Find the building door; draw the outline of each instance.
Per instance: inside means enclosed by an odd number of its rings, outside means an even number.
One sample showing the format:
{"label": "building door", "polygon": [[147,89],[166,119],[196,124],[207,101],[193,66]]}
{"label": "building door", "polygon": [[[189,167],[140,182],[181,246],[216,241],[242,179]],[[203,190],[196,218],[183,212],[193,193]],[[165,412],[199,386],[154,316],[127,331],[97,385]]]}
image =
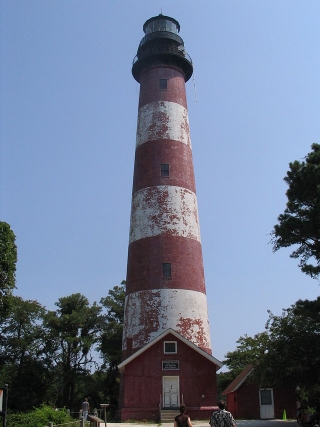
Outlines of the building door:
{"label": "building door", "polygon": [[274,418],[274,406],[273,395],[273,391],[272,387],[267,389],[261,389],[259,392],[260,412],[260,418],[263,419],[269,419]]}
{"label": "building door", "polygon": [[179,407],[179,377],[177,376],[164,376],[163,379],[163,407],[166,408],[175,408]]}

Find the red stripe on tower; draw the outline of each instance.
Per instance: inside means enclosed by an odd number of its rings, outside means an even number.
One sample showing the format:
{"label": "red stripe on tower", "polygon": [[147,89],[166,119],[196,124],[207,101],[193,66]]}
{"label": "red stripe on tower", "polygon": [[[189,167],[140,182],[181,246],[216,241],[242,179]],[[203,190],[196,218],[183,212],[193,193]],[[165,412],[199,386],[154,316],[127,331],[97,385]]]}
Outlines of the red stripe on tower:
{"label": "red stripe on tower", "polygon": [[132,200],[128,257],[126,287],[125,316],[123,338],[123,360],[140,349],[169,328],[175,331],[194,344],[211,354],[209,325],[196,192],[186,96],[185,83],[191,77],[193,70],[191,58],[185,52],[182,38],[178,35],[180,27],[177,21],[172,18],[160,15],[145,22],[144,27],[145,37],[141,40],[131,73],[140,84],[140,90]]}

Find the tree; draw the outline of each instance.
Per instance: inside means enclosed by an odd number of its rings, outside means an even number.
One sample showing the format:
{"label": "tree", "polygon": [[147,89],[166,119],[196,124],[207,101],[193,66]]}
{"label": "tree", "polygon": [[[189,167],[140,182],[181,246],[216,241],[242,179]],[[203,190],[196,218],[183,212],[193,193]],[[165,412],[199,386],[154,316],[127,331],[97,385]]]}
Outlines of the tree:
{"label": "tree", "polygon": [[320,272],[320,144],[313,143],[311,152],[307,154],[304,161],[295,161],[289,164],[290,169],[284,179],[289,187],[286,193],[288,199],[284,213],[280,214],[278,218],[279,223],[275,225],[271,233],[274,253],[281,248],[295,246],[295,248],[289,257],[300,259],[299,266],[303,272],[314,278],[319,278]]}
{"label": "tree", "polygon": [[272,384],[277,385],[285,385],[294,389],[298,386],[302,389],[306,390],[306,394],[309,404],[316,405],[319,392],[320,374],[320,299],[319,296],[316,301],[300,300],[287,309],[284,309],[281,316],[276,316],[269,312],[269,318],[266,325],[269,335],[269,339],[268,350],[257,366],[257,374],[259,377],[262,385]]}
{"label": "tree", "polygon": [[11,297],[10,313],[7,316],[0,324],[0,380],[2,384],[8,383],[10,390],[10,409],[22,411],[28,410],[45,402],[49,397],[52,374],[48,368],[47,364],[48,360],[45,353],[45,347],[46,337],[43,329],[42,322],[45,310],[37,301],[24,300],[20,297]]}
{"label": "tree", "polygon": [[248,364],[257,365],[260,360],[265,354],[268,350],[269,340],[269,336],[267,332],[266,332],[256,334],[253,338],[246,335],[244,337],[240,337],[237,341],[238,345],[235,351],[226,353],[226,359],[223,363],[231,369],[236,377]]}
{"label": "tree", "polygon": [[231,370],[228,372],[221,373],[217,375],[218,390],[220,393],[237,377],[248,364],[256,365],[259,364],[261,359],[268,350],[269,336],[267,332],[259,333],[252,337],[245,335],[237,340],[237,346],[236,350],[228,352],[225,357],[227,358],[222,362]]}
{"label": "tree", "polygon": [[107,297],[102,298],[100,302],[107,311],[105,319],[104,325],[100,339],[100,344],[99,349],[104,361],[104,365],[107,369],[106,375],[102,375],[104,387],[110,401],[110,410],[112,415],[114,415],[117,409],[118,405],[120,382],[120,375],[117,366],[121,362],[122,344],[122,337],[124,317],[125,289],[125,281],[122,281],[120,286],[115,286],[110,290]]}
{"label": "tree", "polygon": [[44,318],[44,325],[48,330],[53,351],[52,357],[56,365],[56,371],[59,382],[58,386],[61,399],[57,402],[59,406],[71,409],[78,404],[77,387],[80,382],[82,377],[87,375],[93,362],[92,351],[97,340],[102,321],[101,312],[101,307],[94,302],[90,307],[88,299],[79,293],[60,298],[56,304],[58,308],[56,311],[49,311]]}
{"label": "tree", "polygon": [[303,391],[306,405],[320,408],[319,397],[320,389],[320,296],[314,301],[300,300],[290,307],[284,310],[280,316],[276,316],[269,312],[269,318],[266,324],[266,331],[251,338],[247,336],[241,338],[237,341],[239,345],[235,351],[227,353],[226,365],[232,369],[237,374],[246,364],[250,363],[254,365],[254,371],[250,376],[251,380],[255,381],[262,387],[270,386],[291,388],[295,390],[298,385]]}
{"label": "tree", "polygon": [[223,372],[217,373],[216,377],[217,381],[217,394],[218,400],[223,399],[223,397],[222,393],[232,382],[235,378],[236,376],[233,371],[229,371],[227,372]]}
{"label": "tree", "polygon": [[105,318],[104,328],[100,340],[100,349],[106,365],[113,368],[117,366],[121,361],[122,337],[124,317],[125,287],[125,281],[122,281],[120,286],[114,286],[109,292],[107,297],[101,299],[100,302],[103,307],[107,309],[107,314]]}
{"label": "tree", "polygon": [[17,258],[17,248],[15,242],[15,236],[9,225],[5,222],[0,222],[0,312],[2,316],[8,309],[9,300],[13,290],[15,289],[15,277]]}

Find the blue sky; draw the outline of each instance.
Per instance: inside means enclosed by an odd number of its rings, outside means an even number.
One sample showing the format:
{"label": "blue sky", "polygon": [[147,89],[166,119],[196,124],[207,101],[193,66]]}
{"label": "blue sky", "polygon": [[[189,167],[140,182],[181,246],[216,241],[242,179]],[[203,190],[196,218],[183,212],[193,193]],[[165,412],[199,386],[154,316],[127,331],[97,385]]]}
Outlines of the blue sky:
{"label": "blue sky", "polygon": [[320,90],[319,79],[320,59],[319,30],[320,2],[316,0],[218,0],[193,2],[173,0],[149,1],[12,0],[0,2],[1,71],[0,90],[0,219],[9,223],[18,240],[17,293],[25,299],[37,300],[51,310],[58,298],[80,292],[93,302],[107,295],[108,290],[125,279],[139,86],[131,74],[131,64],[143,35],[142,26],[145,21],[161,12],[179,20],[187,53],[194,59],[195,75],[187,84],[188,100],[211,331],[213,355],[222,361],[227,351],[233,351],[240,336],[263,332],[269,309],[276,315],[299,299],[315,299],[319,294],[319,283],[300,273],[297,261],[289,258],[290,249],[273,254],[269,234],[286,204],[284,177],[290,161],[301,159],[308,153],[313,142],[320,142]]}

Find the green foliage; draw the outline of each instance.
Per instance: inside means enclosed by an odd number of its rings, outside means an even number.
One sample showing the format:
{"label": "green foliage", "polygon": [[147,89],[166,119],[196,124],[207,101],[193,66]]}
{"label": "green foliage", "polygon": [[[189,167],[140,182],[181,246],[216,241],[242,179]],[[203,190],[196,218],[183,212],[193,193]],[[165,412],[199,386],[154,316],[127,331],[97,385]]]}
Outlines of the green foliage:
{"label": "green foliage", "polygon": [[91,351],[98,338],[98,334],[102,327],[101,307],[95,303],[90,306],[88,299],[81,294],[77,293],[69,296],[60,298],[56,304],[58,308],[56,311],[48,311],[44,318],[44,325],[47,329],[52,350],[52,358],[55,364],[55,369],[60,382],[57,386],[60,391],[60,398],[57,402],[59,406],[65,406],[71,409],[78,406],[76,397],[77,391],[77,384],[81,381],[81,377],[86,376],[91,366],[93,359]]}
{"label": "green foliage", "polygon": [[304,403],[310,407],[316,407],[319,412],[320,378],[320,297],[313,301],[300,300],[290,307],[284,310],[280,316],[276,316],[269,312],[269,318],[266,324],[266,331],[256,335],[252,338],[247,336],[241,338],[237,341],[238,345],[235,351],[227,353],[225,363],[231,370],[232,377],[228,386],[247,364],[254,364],[254,370],[250,377],[250,381],[256,381],[262,387],[283,387],[295,390],[298,385],[302,391]]}
{"label": "green foliage", "polygon": [[25,357],[29,355],[34,356],[39,356],[44,339],[43,329],[41,325],[45,310],[37,301],[24,300],[20,297],[12,297],[11,312],[9,316],[1,322],[1,352],[6,353],[7,355],[7,359],[17,364],[23,363]]}
{"label": "green foliage", "polygon": [[[48,311],[36,301],[24,300],[20,297],[11,297],[11,304],[6,316],[0,316],[0,383],[9,385],[9,394],[8,407],[11,412],[26,412],[44,404],[66,408],[78,411],[84,396],[89,397],[91,408],[98,407],[101,402],[110,402],[109,414],[115,414],[118,406],[120,376],[117,367],[121,360],[121,353],[125,286],[124,282],[109,291],[108,296],[101,300],[103,306],[95,303],[89,304],[88,299],[79,293],[60,298],[56,304],[58,310]],[[103,365],[97,363],[95,349],[98,349],[103,357]]]}
{"label": "green foliage", "polygon": [[126,289],[125,286],[125,281],[122,281],[121,286],[114,286],[109,292],[107,298],[102,298],[100,302],[107,311],[104,325],[100,339],[99,349],[104,360],[103,368],[107,367],[106,375],[104,378],[104,388],[109,398],[110,404],[109,411],[112,417],[114,417],[118,406],[119,391],[120,385],[120,374],[117,367],[122,359],[122,339],[124,316],[124,306]]}
{"label": "green foliage", "polygon": [[46,337],[42,325],[42,321],[45,310],[37,301],[24,300],[20,297],[12,297],[10,314],[0,323],[0,380],[2,384],[9,383],[10,393],[11,410],[28,410],[43,403],[48,395],[51,373],[47,370],[45,348]]}
{"label": "green foliage", "polygon": [[125,289],[125,281],[122,281],[121,286],[114,286],[114,288],[110,290],[106,298],[102,298],[100,302],[107,311],[104,326],[100,340],[100,344],[99,349],[104,359],[105,363],[109,368],[114,369],[121,361],[122,335],[123,331],[124,313]]}
{"label": "green foliage", "polygon": [[[0,221],[0,381],[4,384],[10,384],[9,407],[11,411],[27,411],[44,403],[78,409],[81,401],[88,391],[92,394],[94,406],[98,406],[101,401],[110,400],[110,406],[116,408],[119,395],[119,373],[117,367],[121,360],[121,353],[125,290],[125,282],[109,291],[108,296],[101,299],[102,306],[95,303],[90,305],[87,298],[80,294],[75,294],[60,298],[56,304],[57,311],[47,311],[36,301],[24,300],[19,297],[13,297],[12,292],[15,288],[15,278],[17,258],[17,250],[14,234],[7,223]],[[98,366],[92,355],[96,345],[104,360],[102,368],[91,375],[91,369]],[[30,425],[36,426],[33,416],[41,417],[46,410],[45,406],[38,415],[36,411],[30,419]],[[103,307],[108,311],[105,315],[101,314]],[[17,419],[12,425],[19,425]]]}
{"label": "green foliage", "polygon": [[8,309],[12,292],[15,288],[15,284],[16,280],[15,276],[17,259],[17,248],[15,242],[15,236],[9,225],[5,222],[0,222],[0,312],[2,316]]}
{"label": "green foliage", "polygon": [[82,377],[78,385],[77,390],[77,395],[82,397],[79,401],[79,410],[80,408],[80,404],[83,400],[84,396],[88,398],[90,405],[91,411],[95,408],[100,409],[100,403],[105,403],[107,400],[107,393],[105,385],[105,378],[107,374],[105,370],[100,370],[102,369],[98,368],[93,372],[88,374],[84,377]]}
{"label": "green foliage", "polygon": [[[226,353],[226,358],[223,362],[230,370],[229,372],[218,374],[217,379],[218,389],[218,393],[222,393],[226,388],[243,370],[249,364],[256,366],[260,363],[264,356],[268,352],[269,340],[269,334],[266,332],[256,334],[253,338],[246,335],[244,337],[240,337],[237,341],[237,345],[236,350]],[[250,377],[250,381],[256,380],[256,369]]]}
{"label": "green foliage", "polygon": [[217,388],[218,400],[222,399],[222,393],[232,382],[236,377],[237,376],[234,371],[231,371],[227,372],[217,373]]}
{"label": "green foliage", "polygon": [[257,365],[268,350],[269,340],[269,336],[267,332],[265,332],[256,334],[253,338],[246,335],[244,337],[240,337],[237,341],[237,347],[235,351],[226,353],[226,359],[223,363],[233,372],[234,378],[245,368],[248,364]]}
{"label": "green foliage", "polygon": [[282,316],[275,316],[270,311],[268,321],[266,327],[269,333],[270,341],[268,347],[268,351],[257,367],[263,386],[272,383],[275,385],[286,385],[295,389],[298,386],[307,390],[309,398],[312,400],[317,395],[316,388],[320,381],[320,296],[314,301],[300,300],[294,305],[283,311]]}
{"label": "green foliage", "polygon": [[49,422],[56,424],[60,424],[65,423],[69,421],[74,421],[69,415],[65,409],[54,410],[54,408],[47,406],[42,406],[41,408],[35,409],[31,412],[27,413],[21,413],[9,414],[7,418],[7,427],[42,427],[47,426]]}
{"label": "green foliage", "polygon": [[124,318],[124,305],[126,290],[126,283],[124,280],[121,282],[121,286],[114,286],[113,289],[109,290],[107,297],[101,299],[100,303],[107,309],[107,319],[114,321],[119,324],[123,324]]}
{"label": "green foliage", "polygon": [[314,278],[319,278],[320,272],[320,144],[312,144],[312,151],[306,156],[305,161],[295,161],[289,164],[290,169],[284,179],[289,187],[286,193],[288,199],[284,213],[280,214],[278,218],[279,223],[275,225],[271,234],[272,236],[273,251],[276,251],[283,247],[295,247],[290,257],[300,259],[299,266],[303,272]]}

